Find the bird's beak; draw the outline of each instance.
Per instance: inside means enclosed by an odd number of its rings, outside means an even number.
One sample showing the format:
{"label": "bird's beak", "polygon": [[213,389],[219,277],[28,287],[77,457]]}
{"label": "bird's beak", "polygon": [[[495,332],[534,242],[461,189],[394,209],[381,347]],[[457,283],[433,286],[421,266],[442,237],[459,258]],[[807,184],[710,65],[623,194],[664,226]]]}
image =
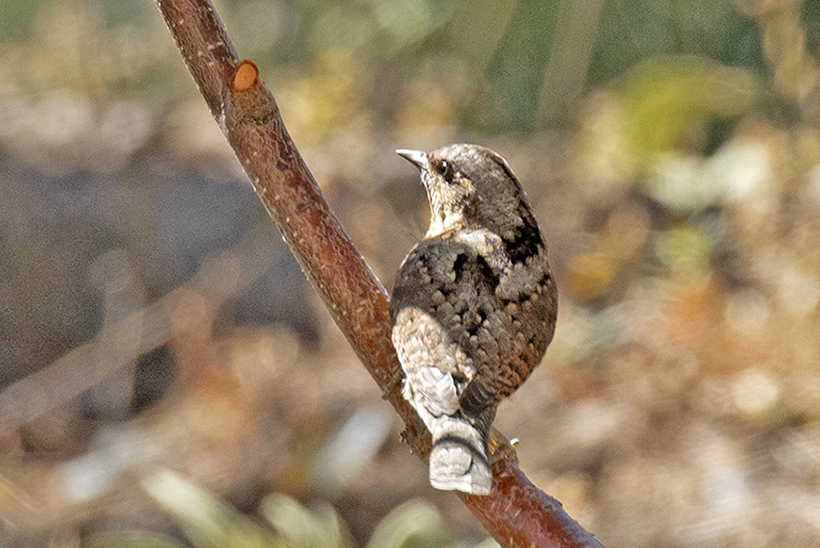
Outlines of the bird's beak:
{"label": "bird's beak", "polygon": [[409,161],[421,170],[427,169],[429,167],[429,163],[426,152],[418,150],[404,149],[397,149],[395,153]]}

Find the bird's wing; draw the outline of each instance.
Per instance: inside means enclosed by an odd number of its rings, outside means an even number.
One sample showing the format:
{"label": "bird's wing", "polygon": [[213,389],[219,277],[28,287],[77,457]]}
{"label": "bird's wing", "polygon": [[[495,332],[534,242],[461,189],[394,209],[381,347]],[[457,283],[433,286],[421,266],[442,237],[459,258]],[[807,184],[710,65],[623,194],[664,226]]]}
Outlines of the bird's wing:
{"label": "bird's wing", "polygon": [[414,306],[405,306],[398,312],[392,332],[392,339],[406,377],[405,389],[411,401],[422,404],[433,416],[454,414],[458,410],[460,390],[453,375],[457,368],[455,361],[456,348],[449,340],[441,326],[431,315]]}
{"label": "bird's wing", "polygon": [[438,240],[433,242],[424,242],[410,253],[398,273],[391,304],[392,338],[407,378],[408,386],[415,398],[422,397],[425,405],[431,412],[454,413],[459,407],[459,397],[464,387],[475,374],[476,364],[469,340],[475,335],[477,328],[489,316],[482,303],[492,303],[491,294],[497,282],[489,266],[468,245],[448,240]]}

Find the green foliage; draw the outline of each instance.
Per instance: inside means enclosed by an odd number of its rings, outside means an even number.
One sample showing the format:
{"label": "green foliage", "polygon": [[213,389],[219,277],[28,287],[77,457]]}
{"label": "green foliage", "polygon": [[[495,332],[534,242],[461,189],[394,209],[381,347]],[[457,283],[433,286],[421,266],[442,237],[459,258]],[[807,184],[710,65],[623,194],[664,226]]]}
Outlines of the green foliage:
{"label": "green foliage", "polygon": [[180,548],[180,544],[174,540],[154,534],[141,532],[118,532],[107,534],[98,534],[82,542],[82,548]]}
{"label": "green foliage", "polygon": [[6,40],[13,38],[19,39],[25,37],[28,32],[33,19],[40,2],[36,0],[0,0],[0,31]]}
{"label": "green foliage", "polygon": [[[267,547],[275,548],[289,546],[285,539],[273,533],[273,531],[246,517],[234,509],[173,473],[169,471],[161,470],[144,479],[143,486],[159,505],[172,516],[192,544],[198,548],[244,548]],[[307,543],[293,546],[312,546]]]}
{"label": "green foliage", "polygon": [[275,529],[281,538],[286,539],[286,545],[308,548],[347,548],[352,545],[346,527],[334,510],[326,503],[319,503],[313,511],[309,510],[292,498],[283,494],[274,493],[266,498],[262,503],[260,513]]}
{"label": "green foliage", "polygon": [[441,518],[437,510],[427,503],[419,499],[415,499],[407,502],[391,511],[376,527],[366,548],[397,548],[403,546],[418,548],[438,546],[444,545],[445,531]]}
{"label": "green foliage", "polygon": [[764,66],[757,30],[753,21],[740,14],[730,0],[614,0],[606,3],[590,68],[590,84],[597,85],[612,79],[640,61],[657,56],[684,54],[707,56],[727,64],[759,68]]}
{"label": "green foliage", "polygon": [[[419,112],[435,112],[439,89],[448,96],[442,108],[452,114],[441,123],[456,119],[460,127],[496,131],[533,132],[571,115],[575,101],[588,88],[609,82],[648,59],[687,55],[711,60],[716,64],[762,71],[765,66],[756,22],[738,12],[730,0],[598,0],[586,7],[564,0],[443,0],[312,0],[304,3],[267,0],[225,0],[218,6],[242,55],[256,59],[266,80],[276,82],[277,93],[292,86],[294,77],[307,89],[329,88],[322,68],[329,58],[337,69],[330,76],[353,80],[359,102],[351,107],[359,113],[369,108],[402,107],[406,100]],[[108,93],[127,85],[135,92],[149,91],[160,80],[175,77],[161,64],[176,61],[173,49],[135,59],[128,57],[141,44],[157,40],[160,29],[149,4],[76,0],[71,10],[106,27],[83,31],[98,37],[101,58],[66,72],[88,77],[84,68],[91,65],[97,72]],[[48,36],[35,36],[32,45],[56,39],[67,40],[78,32],[65,24],[57,2],[0,2],[0,28],[13,49],[26,35],[32,19],[39,19]],[[64,56],[41,50],[30,58],[48,66],[37,73],[54,74],[65,63]],[[8,81],[30,77],[26,57],[11,54]],[[808,28],[818,28],[820,19],[812,9],[817,0],[805,3],[802,14]],[[401,81],[428,88],[424,93],[403,95]],[[37,81],[33,87],[48,87],[49,83]],[[682,120],[676,117],[664,125],[668,127]],[[633,133],[643,132],[648,124],[641,124]],[[321,100],[312,108],[322,110],[325,101]],[[694,86],[710,83],[689,79]],[[71,87],[71,78],[62,84]]]}
{"label": "green foliage", "polygon": [[706,140],[706,127],[711,120],[738,117],[749,112],[759,96],[759,87],[754,75],[745,69],[728,67],[704,57],[676,56],[658,58],[642,63],[631,69],[619,79],[618,90],[621,97],[625,116],[627,136],[634,150],[639,153],[650,153],[681,149],[701,149]]}
{"label": "green foliage", "polygon": [[557,15],[560,2],[556,0],[521,0],[518,4],[504,36],[498,45],[491,63],[487,71],[492,90],[494,107],[496,114],[495,125],[502,129],[525,130],[534,130],[537,111],[545,74],[550,58],[550,49],[557,22]]}
{"label": "green foliage", "polygon": [[688,225],[682,225],[675,228],[661,232],[655,241],[656,254],[662,263],[672,271],[693,275],[701,275],[709,270],[709,255],[712,247],[708,236],[696,226]]}
{"label": "green foliage", "polygon": [[[344,523],[330,505],[322,502],[310,510],[287,495],[271,494],[260,505],[261,520],[257,521],[243,514],[172,472],[160,469],[143,480],[143,486],[153,499],[173,518],[192,545],[198,548],[352,548],[354,544]],[[376,527],[366,548],[430,548],[448,545],[445,526],[438,511],[426,501],[413,499],[392,510]],[[83,544],[85,548],[180,548],[180,544],[170,539],[145,533],[128,532],[95,536]],[[496,544],[490,539],[479,545],[483,548],[490,548]]]}

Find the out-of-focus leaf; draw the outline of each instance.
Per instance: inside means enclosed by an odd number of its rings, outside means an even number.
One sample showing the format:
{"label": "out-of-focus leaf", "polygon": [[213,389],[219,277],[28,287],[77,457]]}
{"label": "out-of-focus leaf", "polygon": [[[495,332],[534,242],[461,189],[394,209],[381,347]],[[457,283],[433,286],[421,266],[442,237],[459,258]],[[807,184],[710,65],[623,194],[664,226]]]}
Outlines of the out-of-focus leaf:
{"label": "out-of-focus leaf", "polygon": [[728,0],[690,0],[683,2],[648,0],[620,0],[606,2],[589,75],[589,84],[596,86],[611,80],[641,61],[649,58],[677,53],[706,56],[734,66],[761,68],[765,65],[761,51],[759,34],[753,20],[743,15],[736,7],[747,3]]}
{"label": "out-of-focus leaf", "polygon": [[656,253],[661,262],[674,271],[689,273],[705,272],[709,265],[709,254],[711,250],[711,243],[708,235],[701,231],[697,226],[683,225],[678,228],[674,228],[661,233],[656,237]]}
{"label": "out-of-focus leaf", "polygon": [[287,546],[284,542],[235,510],[199,488],[189,483],[179,476],[167,470],[161,470],[143,479],[143,487],[158,502],[162,508],[173,516],[189,540],[198,548],[225,547],[239,548],[266,547],[276,548]]}
{"label": "out-of-focus leaf", "polygon": [[691,56],[670,56],[650,60],[639,64],[624,74],[617,84],[625,118],[624,128],[632,147],[638,154],[638,162],[643,163],[653,160],[653,153],[680,148],[690,141],[706,141],[706,123],[712,120],[738,117],[749,111],[758,98],[760,87],[754,75],[747,69],[726,66],[707,58]]}
{"label": "out-of-focus leaf", "polygon": [[118,532],[116,533],[95,535],[81,543],[82,548],[184,548],[183,544],[174,540],[154,534],[139,532]]}
{"label": "out-of-focus leaf", "polygon": [[407,545],[412,541],[414,547],[427,547],[442,546],[445,535],[441,518],[437,510],[428,503],[419,499],[413,499],[392,510],[378,525],[374,531],[366,548],[397,548]]}
{"label": "out-of-focus leaf", "polygon": [[487,75],[491,85],[491,97],[489,102],[495,118],[488,123],[505,130],[531,131],[534,127],[540,94],[550,57],[550,49],[553,41],[559,2],[555,0],[519,0],[516,9],[487,69]]}
{"label": "out-of-focus leaf", "polygon": [[260,512],[292,546],[316,548],[327,548],[332,547],[345,548],[351,546],[350,538],[345,526],[333,509],[326,504],[319,505],[316,511],[312,512],[291,497],[283,494],[275,493],[265,498],[260,507]]}

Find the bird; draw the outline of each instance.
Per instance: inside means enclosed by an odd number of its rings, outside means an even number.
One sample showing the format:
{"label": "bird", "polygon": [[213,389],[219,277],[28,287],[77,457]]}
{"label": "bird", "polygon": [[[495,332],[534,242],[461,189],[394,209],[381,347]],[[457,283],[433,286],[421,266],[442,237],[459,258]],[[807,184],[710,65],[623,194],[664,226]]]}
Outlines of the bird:
{"label": "bird", "polygon": [[492,474],[488,457],[488,435],[499,403],[521,386],[541,360],[554,334],[557,311],[557,289],[548,261],[546,244],[523,189],[504,157],[489,149],[472,144],[453,144],[429,152],[405,149],[395,151],[417,167],[430,204],[430,225],[423,239],[410,251],[398,270],[390,303],[391,337],[404,375],[402,394],[417,412],[433,437],[429,460],[429,481],[434,488],[484,496],[491,492]]}

